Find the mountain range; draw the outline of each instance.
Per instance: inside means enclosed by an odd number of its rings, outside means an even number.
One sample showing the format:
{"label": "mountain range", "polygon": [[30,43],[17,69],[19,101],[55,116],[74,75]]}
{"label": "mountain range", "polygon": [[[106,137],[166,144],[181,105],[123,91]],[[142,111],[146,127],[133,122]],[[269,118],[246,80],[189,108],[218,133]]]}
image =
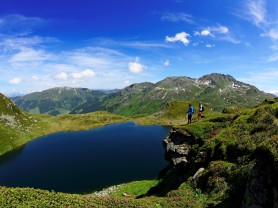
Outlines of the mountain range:
{"label": "mountain range", "polygon": [[111,92],[110,91],[94,90],[83,88],[59,87],[50,89],[40,92],[36,92],[22,96],[13,97],[12,100],[21,108],[26,111],[30,113],[34,113],[54,115],[68,114],[69,113],[78,106],[86,102],[90,103],[94,103],[98,107],[94,108],[93,106],[91,111],[99,110],[99,98]]}
{"label": "mountain range", "polygon": [[224,107],[239,105],[242,106],[251,107],[260,103],[266,98],[275,96],[259,90],[254,86],[241,82],[229,75],[213,73],[199,78],[181,77],[168,77],[156,83],[145,82],[133,84],[120,90],[102,91],[104,90],[92,90],[85,88],[70,88],[68,87],[54,88],[40,92],[31,93],[24,96],[12,98],[19,107],[28,112],[35,113],[40,113],[53,115],[66,114],[80,114],[101,110],[105,110],[116,114],[129,116],[139,114],[150,114],[160,110],[170,101],[176,100],[179,101],[185,100],[202,102],[204,106],[216,111],[222,111]]}
{"label": "mountain range", "polygon": [[[143,116],[124,117],[101,111],[85,114],[73,115],[53,116],[38,114],[29,114],[17,107],[12,100],[0,93],[0,155],[7,153],[8,157],[13,156],[10,151],[16,148],[21,148],[23,144],[50,133],[65,131],[78,131],[97,127],[112,123],[132,120],[137,123],[144,122],[144,124],[164,124],[168,126],[174,126],[163,143],[165,150],[165,159],[169,160],[169,165],[159,173],[159,180],[150,181],[153,185],[147,185],[145,181],[137,181],[137,187],[132,183],[119,185],[117,196],[112,191],[109,196],[101,197],[91,194],[82,195],[74,194],[73,195],[31,188],[17,188],[1,187],[0,196],[0,203],[10,207],[62,207],[74,205],[78,207],[89,207],[93,206],[110,207],[203,207],[278,207],[277,199],[278,149],[277,127],[278,109],[278,99],[266,99],[255,107],[244,109],[238,107],[225,108],[226,112],[220,113],[206,109],[204,113],[205,117],[201,121],[197,120],[185,126],[186,109],[189,103],[197,105],[199,101],[168,101],[163,110],[151,115]],[[138,94],[147,96],[156,84],[142,83],[127,87],[123,92],[119,91],[99,96],[100,103],[104,103],[111,98],[118,98],[118,94],[142,89],[142,85],[146,91]],[[136,192],[143,188],[145,192]],[[255,97],[252,90],[250,97]],[[122,193],[131,194],[127,196]],[[130,100],[127,96],[126,101]]]}

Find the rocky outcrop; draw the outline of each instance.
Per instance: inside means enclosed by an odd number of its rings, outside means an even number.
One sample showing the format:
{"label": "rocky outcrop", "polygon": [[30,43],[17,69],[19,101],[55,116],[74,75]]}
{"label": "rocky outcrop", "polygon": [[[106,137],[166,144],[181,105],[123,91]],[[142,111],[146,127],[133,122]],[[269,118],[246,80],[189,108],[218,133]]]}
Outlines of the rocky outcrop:
{"label": "rocky outcrop", "polygon": [[194,137],[186,132],[182,132],[181,130],[176,129],[172,129],[169,134],[165,140],[163,140],[163,145],[165,149],[165,159],[169,161],[172,166],[175,166],[179,164],[184,165],[188,164],[188,156],[191,149],[191,146],[194,141]]}

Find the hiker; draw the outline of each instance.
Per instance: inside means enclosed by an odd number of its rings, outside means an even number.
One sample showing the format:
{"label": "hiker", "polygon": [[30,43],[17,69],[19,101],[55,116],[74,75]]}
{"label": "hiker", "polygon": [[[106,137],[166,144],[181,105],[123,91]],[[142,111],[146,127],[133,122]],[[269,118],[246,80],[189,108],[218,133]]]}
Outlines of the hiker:
{"label": "hiker", "polygon": [[189,103],[189,108],[187,112],[188,114],[188,124],[190,124],[192,119],[192,117],[194,113],[194,107],[190,104]]}
{"label": "hiker", "polygon": [[201,102],[199,102],[198,113],[198,120],[201,120],[202,116],[202,112],[204,111],[204,108]]}

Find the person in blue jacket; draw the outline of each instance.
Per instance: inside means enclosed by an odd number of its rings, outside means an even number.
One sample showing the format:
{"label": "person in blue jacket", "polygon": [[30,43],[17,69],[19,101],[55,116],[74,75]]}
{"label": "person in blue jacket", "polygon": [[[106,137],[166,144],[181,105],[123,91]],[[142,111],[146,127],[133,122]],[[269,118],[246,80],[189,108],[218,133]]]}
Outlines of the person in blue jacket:
{"label": "person in blue jacket", "polygon": [[189,103],[189,108],[187,112],[188,114],[188,124],[190,124],[192,120],[192,117],[194,113],[194,107],[190,104]]}

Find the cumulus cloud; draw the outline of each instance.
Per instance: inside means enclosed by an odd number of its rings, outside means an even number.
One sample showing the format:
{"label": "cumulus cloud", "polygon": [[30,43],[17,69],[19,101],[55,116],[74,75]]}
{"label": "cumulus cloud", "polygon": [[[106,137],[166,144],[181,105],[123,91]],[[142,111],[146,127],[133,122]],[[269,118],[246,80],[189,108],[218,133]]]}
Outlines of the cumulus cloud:
{"label": "cumulus cloud", "polygon": [[134,62],[129,62],[128,67],[129,71],[132,73],[138,74],[139,73],[144,71],[147,67],[140,63],[138,62],[140,62],[140,58],[138,57],[137,56]]}
{"label": "cumulus cloud", "polygon": [[74,73],[72,73],[72,77],[76,79],[80,79],[87,78],[95,76],[95,72],[94,71],[90,69],[86,69],[86,70],[80,72]]}
{"label": "cumulus cloud", "polygon": [[67,80],[68,79],[68,75],[64,72],[62,72],[55,76],[56,79],[61,80]]}
{"label": "cumulus cloud", "polygon": [[212,36],[211,32],[207,29],[204,29],[206,30],[201,30],[203,31],[199,32],[198,31],[194,33],[194,35],[199,36],[210,36],[208,35]]}
{"label": "cumulus cloud", "polygon": [[210,31],[208,30],[203,30],[202,32],[201,30],[201,35],[206,36],[211,35]]}
{"label": "cumulus cloud", "polygon": [[178,33],[173,37],[166,36],[166,37],[165,41],[168,42],[178,42],[178,41],[183,43],[184,45],[188,45],[190,42],[191,41],[187,38],[190,37],[190,34],[189,34],[185,32],[180,32],[182,33]]}
{"label": "cumulus cloud", "polygon": [[10,84],[20,84],[22,80],[21,78],[17,77],[14,78],[10,80],[9,81]]}
{"label": "cumulus cloud", "polygon": [[184,13],[166,13],[162,15],[161,18],[162,21],[177,22],[186,22],[190,24],[194,24],[194,21],[192,20],[192,16],[188,14]]}
{"label": "cumulus cloud", "polygon": [[164,66],[169,66],[170,65],[170,61],[168,60],[166,60],[163,62]]}

